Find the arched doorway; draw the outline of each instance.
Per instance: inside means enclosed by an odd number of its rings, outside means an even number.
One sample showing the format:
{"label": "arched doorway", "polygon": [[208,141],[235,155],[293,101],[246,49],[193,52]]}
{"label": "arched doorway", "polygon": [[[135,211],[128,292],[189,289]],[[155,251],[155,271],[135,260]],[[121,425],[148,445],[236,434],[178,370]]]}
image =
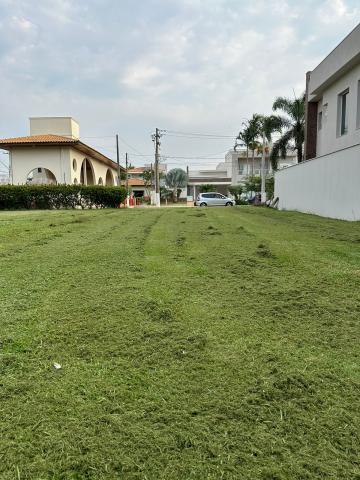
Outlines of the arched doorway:
{"label": "arched doorway", "polygon": [[26,184],[31,185],[49,185],[53,184],[53,185],[57,184],[57,181],[55,175],[49,169],[41,167],[39,167],[30,171],[28,175],[27,174]]}
{"label": "arched doorway", "polygon": [[114,178],[112,173],[110,169],[108,169],[106,173],[106,177],[105,184],[107,186],[113,186],[114,184]]}
{"label": "arched doorway", "polygon": [[98,181],[98,185],[102,185],[101,186],[103,185],[103,180],[101,176]]}
{"label": "arched doorway", "polygon": [[80,175],[80,183],[86,185],[93,185],[95,184],[95,180],[93,168],[91,162],[86,158],[85,158],[82,163]]}

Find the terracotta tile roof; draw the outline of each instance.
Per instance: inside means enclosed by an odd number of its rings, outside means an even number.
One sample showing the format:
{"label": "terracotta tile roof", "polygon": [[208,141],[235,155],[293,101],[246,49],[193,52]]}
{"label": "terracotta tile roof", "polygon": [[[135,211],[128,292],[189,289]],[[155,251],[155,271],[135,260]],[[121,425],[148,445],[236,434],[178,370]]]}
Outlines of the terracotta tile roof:
{"label": "terracotta tile roof", "polygon": [[51,134],[46,134],[44,135],[37,135],[21,137],[10,138],[4,139],[0,139],[0,145],[11,145],[43,143],[49,144],[54,143],[58,144],[59,143],[76,143],[80,140],[67,137]]}
{"label": "terracotta tile roof", "polygon": [[[112,160],[92,147],[85,144],[78,139],[52,134],[44,134],[42,135],[36,135],[3,139],[0,139],[0,148],[7,149],[9,150],[16,146],[37,145],[43,145],[41,146],[49,145],[54,146],[59,145],[68,145],[85,154],[93,157],[116,170],[118,165]],[[126,170],[121,166],[121,172]]]}
{"label": "terracotta tile roof", "polygon": [[144,180],[140,179],[136,179],[130,178],[132,179],[128,179],[128,185],[131,186],[144,186],[145,184],[144,185]]}
{"label": "terracotta tile roof", "polygon": [[150,170],[150,168],[142,167],[135,167],[128,170],[129,175],[130,174],[135,173],[142,173],[147,170]]}

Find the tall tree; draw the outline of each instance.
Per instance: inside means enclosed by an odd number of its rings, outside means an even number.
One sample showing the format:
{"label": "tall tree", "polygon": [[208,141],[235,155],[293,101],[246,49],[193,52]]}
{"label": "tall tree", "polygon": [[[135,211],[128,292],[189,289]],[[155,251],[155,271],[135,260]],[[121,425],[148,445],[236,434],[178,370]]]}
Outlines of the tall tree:
{"label": "tall tree", "polygon": [[261,150],[262,155],[261,166],[261,188],[262,202],[266,202],[266,155],[269,150],[268,143],[270,144],[272,140],[272,134],[276,131],[281,132],[282,124],[282,120],[279,116],[272,115],[268,116],[261,116],[259,119],[259,128],[262,139],[262,146],[257,150]]}
{"label": "tall tree", "polygon": [[289,148],[292,148],[297,151],[298,164],[303,160],[303,149],[305,126],[305,95],[298,98],[295,97],[294,100],[283,97],[277,97],[273,105],[273,111],[281,111],[287,115],[278,117],[283,132],[280,138],[274,143],[270,157],[273,169],[276,170],[278,165],[278,157],[285,159]]}
{"label": "tall tree", "polygon": [[[249,175],[249,149],[252,142],[251,132],[249,127],[247,123],[243,123],[243,128],[239,133],[236,139],[236,141],[240,141],[246,148],[246,163],[247,167],[246,174]],[[236,144],[234,148],[236,152],[236,149],[238,145]]]}
{"label": "tall tree", "polygon": [[174,202],[177,202],[178,197],[177,192],[178,194],[178,189],[180,189],[186,186],[187,180],[187,175],[185,171],[180,168],[174,168],[168,172],[165,178],[166,185],[173,191],[173,198]]}
{"label": "tall tree", "polygon": [[249,145],[249,146],[252,151],[252,164],[251,175],[254,175],[254,170],[255,170],[254,166],[255,162],[255,150],[257,150],[259,146],[259,138],[261,135],[261,128],[262,116],[258,114],[253,114],[252,118],[248,121],[249,134],[250,134],[251,141]]}
{"label": "tall tree", "polygon": [[142,174],[142,177],[144,181],[145,190],[146,190],[148,197],[150,194],[150,192],[152,188],[153,181],[154,171],[150,169],[146,170],[144,170]]}

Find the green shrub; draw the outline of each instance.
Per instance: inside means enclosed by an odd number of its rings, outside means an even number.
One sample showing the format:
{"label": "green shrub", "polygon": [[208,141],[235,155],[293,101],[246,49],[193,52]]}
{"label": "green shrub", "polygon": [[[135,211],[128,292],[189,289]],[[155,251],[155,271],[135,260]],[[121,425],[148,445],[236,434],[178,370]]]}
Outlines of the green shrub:
{"label": "green shrub", "polygon": [[[260,193],[261,189],[261,177],[259,176],[250,176],[246,178],[244,185],[244,192],[249,193],[247,194],[256,193]],[[274,178],[275,177],[271,176],[266,178],[265,183],[266,181],[266,186],[265,186],[267,194],[267,198],[272,198],[274,193]]]}
{"label": "green shrub", "polygon": [[230,194],[234,196],[235,201],[236,205],[240,205],[244,204],[242,199],[241,196],[243,192],[243,188],[242,185],[237,185],[233,186],[227,187]]}
{"label": "green shrub", "polygon": [[117,208],[124,200],[126,196],[126,190],[122,187],[92,186],[76,185],[36,185],[31,186],[25,185],[19,186],[7,185],[5,186],[0,186],[0,210],[35,209],[49,209],[72,208],[80,207],[83,208]]}
{"label": "green shrub", "polygon": [[199,188],[199,192],[201,193],[212,192],[214,190],[214,186],[210,184],[203,184],[205,185],[200,185]]}

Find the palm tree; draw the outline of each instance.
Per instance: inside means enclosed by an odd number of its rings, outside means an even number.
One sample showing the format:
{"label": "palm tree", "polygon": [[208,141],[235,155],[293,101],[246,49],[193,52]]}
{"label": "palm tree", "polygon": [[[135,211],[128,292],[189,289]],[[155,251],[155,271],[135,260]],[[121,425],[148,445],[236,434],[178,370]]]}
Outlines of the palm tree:
{"label": "palm tree", "polygon": [[[246,158],[247,170],[246,172],[248,176],[249,174],[249,149],[252,142],[251,132],[249,126],[245,123],[243,123],[243,130],[240,131],[236,139],[243,143],[246,147]],[[236,149],[237,145],[236,144],[234,148],[236,152]]]}
{"label": "palm tree", "polygon": [[292,148],[297,151],[298,164],[303,160],[303,149],[305,125],[305,95],[302,96],[293,100],[283,97],[277,97],[273,105],[273,110],[276,111],[281,110],[287,115],[276,117],[279,119],[282,130],[285,130],[280,138],[274,143],[270,158],[273,169],[276,170],[279,156],[285,160],[288,148]]}
{"label": "palm tree", "polygon": [[173,198],[174,202],[177,202],[178,197],[177,192],[179,188],[182,188],[186,186],[187,180],[187,175],[185,171],[180,168],[174,168],[168,172],[165,178],[166,184],[169,188],[173,190]]}
{"label": "palm tree", "polygon": [[267,143],[271,143],[272,139],[272,134],[276,131],[280,132],[283,124],[281,117],[273,115],[268,116],[260,116],[259,121],[259,130],[261,134],[262,138],[262,144],[258,150],[261,150],[262,154],[261,167],[261,186],[262,202],[266,202],[266,184],[265,173],[266,155],[269,150]]}
{"label": "palm tree", "polygon": [[250,120],[249,119],[247,124],[249,129],[249,135],[251,139],[249,146],[249,147],[252,151],[252,163],[251,176],[255,175],[254,174],[255,152],[255,150],[257,150],[259,146],[258,138],[260,137],[261,133],[261,122],[262,116],[258,114],[253,114],[252,118]]}

